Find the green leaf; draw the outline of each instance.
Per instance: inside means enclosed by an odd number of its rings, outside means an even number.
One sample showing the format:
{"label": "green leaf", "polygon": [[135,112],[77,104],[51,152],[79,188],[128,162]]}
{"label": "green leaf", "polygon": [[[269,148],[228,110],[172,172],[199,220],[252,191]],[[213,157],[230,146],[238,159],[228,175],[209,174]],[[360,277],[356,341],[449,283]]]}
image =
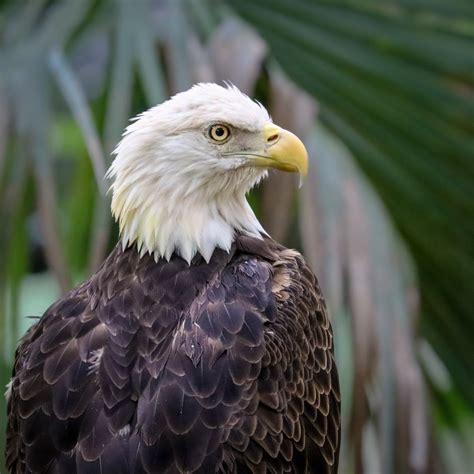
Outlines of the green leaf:
{"label": "green leaf", "polygon": [[51,52],[49,60],[50,66],[57,79],[58,84],[82,131],[89,153],[93,166],[97,186],[102,195],[106,192],[104,181],[106,169],[105,158],[94,121],[83,90],[79,82],[75,76],[66,59],[63,52],[55,47]]}
{"label": "green leaf", "polygon": [[474,84],[473,31],[472,16],[462,16],[472,9],[472,4],[463,1],[447,2],[404,1],[382,2],[357,0],[329,2],[266,0],[255,2],[244,0],[230,3],[238,13],[256,27],[268,42],[276,59],[294,80],[317,98],[320,104],[322,121],[347,144],[379,193],[416,260],[422,296],[422,328],[449,370],[458,388],[474,407],[473,358],[464,356],[471,348],[470,335],[474,330],[471,283],[474,279],[474,221],[466,216],[474,215],[474,162],[472,158],[474,113],[473,88]]}

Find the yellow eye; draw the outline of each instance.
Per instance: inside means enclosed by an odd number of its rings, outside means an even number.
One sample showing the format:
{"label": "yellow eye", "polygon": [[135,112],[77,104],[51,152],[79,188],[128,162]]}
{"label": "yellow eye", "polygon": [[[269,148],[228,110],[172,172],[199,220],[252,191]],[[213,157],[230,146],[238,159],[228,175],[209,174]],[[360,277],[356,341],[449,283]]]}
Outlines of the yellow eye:
{"label": "yellow eye", "polygon": [[221,124],[217,124],[212,126],[211,126],[209,130],[209,135],[214,141],[219,142],[223,142],[225,141],[229,138],[230,134],[230,130],[228,126]]}

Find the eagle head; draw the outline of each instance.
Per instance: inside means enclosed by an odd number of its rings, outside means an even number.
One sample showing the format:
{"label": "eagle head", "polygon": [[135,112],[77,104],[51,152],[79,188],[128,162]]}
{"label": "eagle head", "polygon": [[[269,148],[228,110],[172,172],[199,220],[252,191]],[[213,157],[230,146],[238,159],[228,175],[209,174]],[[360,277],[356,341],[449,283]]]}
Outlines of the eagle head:
{"label": "eagle head", "polygon": [[123,247],[136,244],[142,254],[149,252],[156,258],[170,259],[174,252],[189,262],[199,252],[208,262],[217,247],[229,251],[237,231],[260,238],[265,233],[246,200],[246,193],[266,176],[269,168],[298,172],[303,176],[307,173],[308,157],[304,145],[294,134],[273,124],[266,109],[233,86],[224,87],[209,83],[196,85],[137,116],[125,131],[122,139],[114,152],[116,156],[108,173],[112,180],[112,213],[119,223]]}

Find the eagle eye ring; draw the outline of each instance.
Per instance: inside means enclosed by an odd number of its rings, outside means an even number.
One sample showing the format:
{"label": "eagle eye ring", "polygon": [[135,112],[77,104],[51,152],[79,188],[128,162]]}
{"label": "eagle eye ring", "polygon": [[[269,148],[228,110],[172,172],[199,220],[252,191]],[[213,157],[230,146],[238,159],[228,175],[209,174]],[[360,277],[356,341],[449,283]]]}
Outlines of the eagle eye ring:
{"label": "eagle eye ring", "polygon": [[209,129],[209,137],[216,142],[221,143],[225,142],[230,136],[230,130],[228,126],[223,124],[213,124]]}

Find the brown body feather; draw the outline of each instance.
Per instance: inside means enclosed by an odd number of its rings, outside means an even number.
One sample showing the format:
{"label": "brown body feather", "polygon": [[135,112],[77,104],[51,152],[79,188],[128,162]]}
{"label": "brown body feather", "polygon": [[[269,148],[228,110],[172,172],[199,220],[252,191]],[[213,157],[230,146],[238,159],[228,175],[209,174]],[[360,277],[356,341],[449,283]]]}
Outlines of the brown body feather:
{"label": "brown body feather", "polygon": [[229,254],[217,249],[208,264],[199,256],[189,265],[179,257],[155,262],[148,254],[140,259],[135,246],[123,251],[118,245],[95,275],[54,304],[23,338],[17,352],[8,406],[7,467],[11,473],[93,474],[211,472],[242,473],[336,473],[340,438],[340,396],[333,351],[332,332],[317,281],[298,253],[281,247],[270,239],[261,240],[239,236]]}

